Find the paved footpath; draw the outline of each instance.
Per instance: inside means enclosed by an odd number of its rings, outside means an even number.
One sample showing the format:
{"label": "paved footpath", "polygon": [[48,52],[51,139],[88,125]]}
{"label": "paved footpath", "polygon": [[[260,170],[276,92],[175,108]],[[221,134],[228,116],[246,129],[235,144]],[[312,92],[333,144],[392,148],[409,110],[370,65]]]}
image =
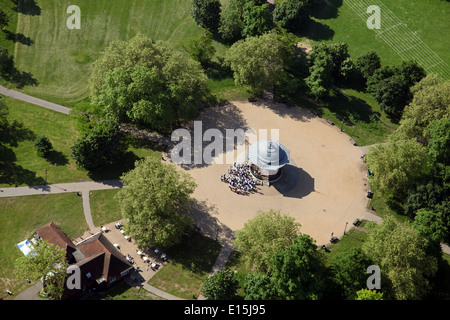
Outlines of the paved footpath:
{"label": "paved footpath", "polygon": [[71,109],[70,108],[59,105],[40,99],[27,95],[23,93],[0,86],[0,94],[2,94],[12,98],[30,103],[36,105],[65,114],[69,114],[69,113]]}

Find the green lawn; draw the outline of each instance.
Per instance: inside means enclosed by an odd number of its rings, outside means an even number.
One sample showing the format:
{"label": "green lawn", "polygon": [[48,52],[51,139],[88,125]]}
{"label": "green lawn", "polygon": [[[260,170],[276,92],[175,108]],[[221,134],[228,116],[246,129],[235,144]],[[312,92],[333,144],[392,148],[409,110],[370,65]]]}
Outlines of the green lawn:
{"label": "green lawn", "polygon": [[[351,56],[355,58],[371,50],[375,50],[381,58],[383,64],[397,64],[402,61],[399,55],[392,49],[372,30],[368,29],[365,22],[342,0],[327,0],[332,5],[328,5],[323,1],[315,1],[313,7],[313,13],[314,21],[303,35],[317,42],[344,42],[348,43]],[[450,66],[449,38],[442,32],[450,27],[449,15],[450,5],[447,1],[423,0],[392,0],[383,2],[386,6],[391,11],[404,23],[443,60]],[[380,16],[383,17],[383,11]]]}
{"label": "green lawn", "polygon": [[94,225],[104,225],[121,219],[122,216],[119,204],[114,198],[119,190],[117,189],[113,189],[109,190],[99,190],[90,192],[90,201],[91,211],[93,219]]}
{"label": "green lawn", "polygon": [[174,44],[189,35],[200,34],[201,30],[195,23],[189,14],[189,1],[183,0],[118,0],[114,1],[102,0],[82,0],[72,3],[80,7],[81,13],[81,29],[70,30],[65,26],[70,14],[65,13],[68,5],[65,1],[36,0],[41,12],[37,15],[19,14],[17,32],[22,33],[34,41],[31,46],[20,44],[16,44],[16,65],[18,69],[29,72],[38,80],[39,86],[23,88],[26,93],[48,100],[68,104],[72,104],[88,96],[87,79],[90,73],[92,62],[96,60],[104,49],[111,41],[122,40],[127,40],[139,33],[146,35],[156,40],[166,40]]}
{"label": "green lawn", "polygon": [[178,297],[186,299],[193,299],[193,295],[197,298],[200,294],[203,283],[207,279],[221,249],[220,243],[205,237],[195,232],[191,237],[187,237],[179,244],[167,250],[167,254],[170,260],[167,264],[160,269],[148,282],[149,284]]}
{"label": "green lawn", "polygon": [[15,279],[14,274],[14,260],[23,255],[16,245],[20,242],[32,236],[34,230],[52,221],[56,223],[60,228],[69,238],[73,239],[83,234],[88,227],[85,221],[81,198],[75,193],[69,194],[39,195],[32,196],[18,197],[0,198],[0,267],[0,298],[12,298],[4,292],[7,288],[16,294],[25,289],[27,285],[24,279]]}
{"label": "green lawn", "polygon": [[[159,149],[153,143],[127,135],[129,148],[127,153],[115,167],[105,169],[95,174],[91,174],[86,170],[78,168],[71,154],[71,147],[80,134],[76,129],[74,119],[70,116],[6,97],[2,96],[3,101],[9,106],[8,120],[11,125],[6,135],[2,137],[2,141],[10,142],[0,155],[0,167],[2,171],[0,178],[0,187],[5,187],[25,185],[35,185],[44,184],[46,178],[48,184],[71,182],[88,181],[95,178],[104,179],[120,178],[121,173],[133,168],[135,160],[148,156],[161,157]],[[46,135],[53,144],[53,150],[47,160],[38,156],[34,148],[34,138],[40,135]]]}

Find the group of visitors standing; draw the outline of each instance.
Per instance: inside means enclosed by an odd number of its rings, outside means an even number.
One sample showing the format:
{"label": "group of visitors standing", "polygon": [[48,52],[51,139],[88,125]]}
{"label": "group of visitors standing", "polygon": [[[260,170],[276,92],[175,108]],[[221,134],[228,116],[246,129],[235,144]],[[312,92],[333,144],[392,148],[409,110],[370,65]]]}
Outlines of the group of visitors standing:
{"label": "group of visitors standing", "polygon": [[231,190],[239,194],[245,195],[251,192],[258,191],[256,186],[257,180],[253,178],[252,174],[250,171],[250,165],[247,163],[242,164],[238,163],[234,163],[234,165],[229,167],[228,171],[228,175],[225,174],[221,176],[221,181],[228,183],[230,190]]}

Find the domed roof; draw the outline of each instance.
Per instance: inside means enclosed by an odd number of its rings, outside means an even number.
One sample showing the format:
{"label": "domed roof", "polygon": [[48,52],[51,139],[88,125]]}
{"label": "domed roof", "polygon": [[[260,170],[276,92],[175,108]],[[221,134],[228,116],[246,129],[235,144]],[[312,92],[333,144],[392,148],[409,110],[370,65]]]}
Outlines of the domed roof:
{"label": "domed roof", "polygon": [[275,170],[279,169],[289,162],[289,150],[277,141],[273,140],[261,140],[249,146],[248,157],[249,161],[257,166],[261,169],[271,170]]}

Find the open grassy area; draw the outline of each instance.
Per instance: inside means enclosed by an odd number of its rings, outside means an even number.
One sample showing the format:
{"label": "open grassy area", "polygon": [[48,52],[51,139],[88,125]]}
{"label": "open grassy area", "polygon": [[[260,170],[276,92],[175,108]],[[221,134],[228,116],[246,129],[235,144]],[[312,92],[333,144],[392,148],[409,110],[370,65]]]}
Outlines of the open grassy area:
{"label": "open grassy area", "polygon": [[12,298],[5,293],[5,289],[8,289],[15,293],[17,293],[25,289],[28,285],[24,279],[15,279],[14,272],[14,261],[22,255],[16,244],[30,237],[34,230],[52,221],[56,223],[60,228],[69,238],[73,239],[81,235],[88,227],[85,221],[84,216],[82,202],[81,198],[74,193],[69,194],[39,195],[32,196],[18,197],[0,198],[0,266],[0,298]]}
{"label": "open grassy area", "polygon": [[[86,170],[78,168],[71,154],[71,146],[80,135],[75,126],[75,122],[72,117],[23,102],[2,96],[3,101],[9,106],[9,114],[8,118],[10,126],[6,135],[2,137],[6,147],[0,156],[0,167],[2,171],[0,178],[0,186],[4,187],[13,186],[45,184],[45,180],[50,184],[68,182],[88,181],[95,178],[104,179],[120,178],[121,173],[133,168],[135,160],[148,156],[160,157],[160,151],[150,142],[128,135],[129,151],[114,168],[108,168],[93,175]],[[53,150],[47,159],[39,156],[34,148],[34,138],[40,135],[46,135],[53,145]]]}
{"label": "open grassy area", "polygon": [[205,237],[195,232],[191,237],[187,237],[179,244],[167,250],[170,261],[148,281],[149,284],[178,297],[186,299],[194,299],[193,295],[197,298],[200,294],[203,283],[207,279],[221,249],[220,243]]}
{"label": "open grassy area", "polygon": [[119,190],[117,189],[111,189],[109,190],[102,190],[90,191],[90,200],[91,212],[93,219],[94,225],[98,226],[107,224],[121,219],[122,216],[119,204],[114,198]]}
{"label": "open grassy area", "polygon": [[[313,21],[308,28],[302,35],[316,42],[344,42],[348,43],[351,56],[355,58],[371,50],[375,50],[381,58],[383,64],[397,64],[402,61],[399,55],[382,40],[374,31],[367,28],[366,24],[351,8],[344,0],[322,0],[313,2]],[[450,27],[448,16],[450,7],[447,1],[423,0],[395,0],[382,2],[405,24],[443,60],[450,65],[450,56],[448,51],[449,40],[442,32]],[[383,19],[383,11],[380,15]]]}
{"label": "open grassy area", "polygon": [[[146,35],[155,40],[165,40],[175,44],[188,35],[194,35],[201,32],[189,14],[189,1],[179,0],[149,0],[145,1],[137,0],[120,0],[114,1],[100,0],[96,1],[82,0],[74,2],[39,0],[34,5],[39,9],[37,14],[19,14],[17,32],[22,33],[33,41],[32,45],[16,44],[15,58],[17,67],[32,74],[39,81],[39,86],[23,88],[26,93],[48,100],[61,103],[70,104],[83,99],[88,95],[87,80],[89,76],[92,64],[111,41],[122,40],[127,40],[139,33]],[[81,13],[81,29],[67,29],[66,20],[71,16],[65,12],[70,3],[80,7]]]}

